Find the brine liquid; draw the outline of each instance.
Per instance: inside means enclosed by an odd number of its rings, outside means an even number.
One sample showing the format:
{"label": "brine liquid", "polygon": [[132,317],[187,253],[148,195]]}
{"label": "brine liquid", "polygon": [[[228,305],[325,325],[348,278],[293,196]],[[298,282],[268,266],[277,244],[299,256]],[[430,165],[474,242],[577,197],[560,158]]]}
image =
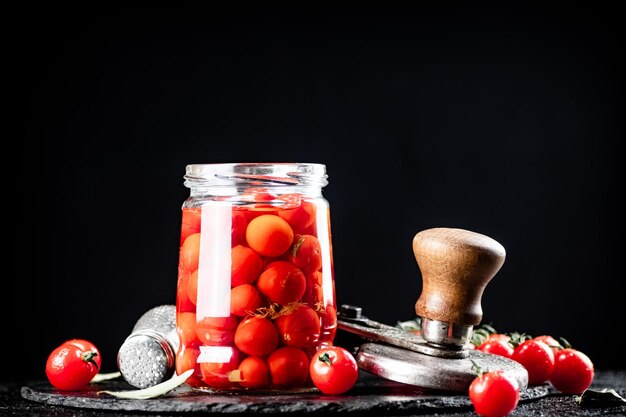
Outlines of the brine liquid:
{"label": "brine liquid", "polygon": [[[302,199],[296,196],[295,203],[277,207],[266,204],[238,206],[228,202],[210,201],[199,207],[183,207],[176,305],[176,319],[180,345],[176,358],[177,374],[193,368],[195,372],[186,382],[193,387],[218,389],[295,387],[309,384],[310,379],[302,376],[303,351],[309,360],[317,349],[333,343],[337,326],[331,236],[328,204],[322,199]],[[253,357],[244,366],[241,361]]]}

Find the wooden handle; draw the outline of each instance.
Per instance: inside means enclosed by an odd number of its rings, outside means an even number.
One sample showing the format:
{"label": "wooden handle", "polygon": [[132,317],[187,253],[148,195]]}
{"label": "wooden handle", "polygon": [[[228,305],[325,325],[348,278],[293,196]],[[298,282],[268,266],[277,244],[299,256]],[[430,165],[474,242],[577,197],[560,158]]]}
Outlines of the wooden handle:
{"label": "wooden handle", "polygon": [[461,229],[445,228],[435,228],[422,231],[416,234],[413,240],[413,249],[423,280],[422,292],[415,306],[417,315],[423,318],[465,325],[478,325],[482,319],[481,299],[485,287],[499,270],[505,259],[505,250],[503,246],[491,238],[481,234]]}

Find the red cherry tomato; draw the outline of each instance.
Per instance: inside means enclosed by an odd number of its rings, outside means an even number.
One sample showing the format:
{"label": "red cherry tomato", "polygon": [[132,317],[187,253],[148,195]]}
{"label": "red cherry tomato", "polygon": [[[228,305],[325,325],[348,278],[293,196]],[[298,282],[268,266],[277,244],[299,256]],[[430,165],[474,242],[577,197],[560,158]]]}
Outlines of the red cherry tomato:
{"label": "red cherry tomato", "polygon": [[177,311],[182,312],[195,312],[196,308],[195,305],[197,297],[197,270],[190,274],[181,269],[180,268],[179,273],[177,288],[176,303]]}
{"label": "red cherry tomato", "polygon": [[292,246],[287,253],[287,259],[303,271],[318,271],[322,266],[321,246],[317,237],[310,235],[296,235]]}
{"label": "red cherry tomato", "polygon": [[254,356],[249,356],[241,362],[239,366],[240,376],[239,384],[246,388],[260,388],[269,386],[270,382],[269,369],[266,363],[262,358]]}
{"label": "red cherry tomato", "polygon": [[235,344],[243,353],[254,356],[263,356],[273,351],[278,345],[279,340],[276,328],[272,322],[268,318],[254,317],[250,317],[243,320],[236,329],[234,340]]}
{"label": "red cherry tomato", "polygon": [[524,366],[528,372],[528,385],[537,385],[547,381],[554,367],[554,354],[551,348],[546,344],[538,340],[531,339],[523,342],[516,347],[513,352],[511,358]]}
{"label": "red cherry tomato", "polygon": [[101,363],[102,359],[100,353],[98,349],[92,342],[85,339],[80,339],[76,338],[72,339],[66,341],[65,343],[74,345],[86,352],[91,351],[96,353],[93,358],[96,364],[98,369],[101,369]]}
{"label": "red cherry tomato", "polygon": [[230,356],[227,361],[221,362],[204,362],[200,363],[200,368],[202,376],[202,381],[210,387],[217,389],[222,389],[229,388],[235,385],[235,383],[229,379],[229,372],[238,368],[240,362],[241,354],[236,348],[230,348]]}
{"label": "red cherry tomato", "polygon": [[548,346],[552,348],[554,354],[556,355],[557,352],[563,348],[563,347],[553,336],[549,335],[541,335],[533,338],[534,340],[538,340],[543,342],[547,344]]}
{"label": "red cherry tomato", "polygon": [[268,358],[268,365],[272,381],[274,385],[282,387],[293,386],[303,386],[307,381],[309,374],[309,358],[303,350],[292,347],[282,347],[271,353]]}
{"label": "red cherry tomato", "polygon": [[324,297],[322,286],[323,277],[323,273],[320,271],[316,271],[314,272],[310,272],[306,274],[306,286],[305,293],[303,297],[303,301],[313,307],[314,306],[319,305],[319,303],[323,303]]}
{"label": "red cherry tomato", "polygon": [[594,375],[594,365],[588,356],[578,350],[571,348],[566,348],[559,351],[556,355],[554,368],[549,378],[549,382],[559,391],[566,394],[581,394],[591,385]]}
{"label": "red cherry tomato", "polygon": [[100,356],[98,349],[92,343],[79,339],[75,339],[64,342],[51,352],[48,357],[45,370],[49,382],[56,388],[60,390],[79,390],[85,388],[87,385],[99,371],[99,363],[94,359]]}
{"label": "red cherry tomato", "polygon": [[224,346],[232,343],[235,334],[235,330],[238,324],[238,320],[236,316],[232,316],[226,317],[206,317],[196,323],[195,330],[197,336],[204,345],[213,346]]}
{"label": "red cherry tomato", "polygon": [[230,313],[242,317],[244,317],[253,313],[261,306],[262,302],[261,296],[255,287],[250,284],[242,284],[231,289],[231,300]]}
{"label": "red cherry tomato", "polygon": [[279,216],[287,221],[293,229],[295,231],[301,233],[315,223],[316,211],[315,206],[309,202],[303,201],[301,205],[298,208],[277,211]]}
{"label": "red cherry tomato", "polygon": [[307,286],[307,287],[311,287],[315,285],[322,286],[323,282],[323,273],[320,271],[315,271],[313,272],[309,272],[306,274]]}
{"label": "red cherry tomato", "polygon": [[309,370],[312,381],[317,388],[325,394],[334,395],[342,394],[346,392],[354,386],[358,378],[358,367],[355,359],[351,353],[344,348],[337,346],[332,346],[321,349],[314,354],[309,365]]}
{"label": "red cherry tomato", "polygon": [[[196,270],[190,274],[188,279],[187,288],[187,294],[190,302],[195,306],[197,302],[198,282],[198,270]],[[182,292],[184,290],[184,289],[180,291]]]}
{"label": "red cherry tomato", "polygon": [[508,342],[511,338],[509,335],[501,333],[492,333],[487,337],[486,342],[492,341],[501,340]]}
{"label": "red cherry tomato", "polygon": [[306,278],[302,271],[288,261],[274,261],[265,268],[259,277],[257,283],[257,287],[260,292],[267,297],[270,302],[277,303],[282,305],[297,301],[304,295],[306,288]]}
{"label": "red cherry tomato", "polygon": [[516,407],[519,401],[520,395],[520,390],[519,385],[513,377],[502,371],[490,371],[482,374],[474,379],[470,385],[468,393],[475,410],[478,415],[486,417],[503,417],[511,413]]}
{"label": "red cherry tomato", "polygon": [[297,233],[303,235],[311,235],[316,237],[318,236],[317,223],[314,221],[311,225],[303,229],[294,229],[294,233]]}
{"label": "red cherry tomato", "polygon": [[513,353],[514,349],[508,342],[503,339],[495,340],[489,341],[489,340],[480,345],[477,349],[484,352],[499,355],[508,358],[510,358]]}
{"label": "red cherry tomato", "polygon": [[232,215],[231,243],[232,248],[237,245],[245,243],[245,235],[248,222],[247,218],[246,213],[240,210],[233,210]]}
{"label": "red cherry tomato", "polygon": [[200,345],[200,341],[196,334],[196,314],[193,312],[178,312],[176,318],[176,326],[177,333],[179,337],[180,343],[186,346],[192,346],[196,347]]}
{"label": "red cherry tomato", "polygon": [[201,208],[184,208],[182,211],[182,215],[180,241],[181,246],[186,239],[186,238],[192,234],[200,232],[201,226]]}
{"label": "red cherry tomato", "polygon": [[[189,235],[201,232],[201,208],[184,208],[182,211],[182,216],[180,240],[181,246]],[[245,213],[239,210],[234,210],[232,214],[232,221],[231,238],[232,246],[243,243],[245,240],[245,232],[247,225],[247,218]]]}
{"label": "red cherry tomato", "polygon": [[279,332],[280,339],[284,345],[293,347],[304,348],[312,346],[319,340],[321,325],[319,316],[311,307],[304,305],[300,305],[296,310],[289,314],[278,317],[274,322]]}
{"label": "red cherry tomato", "polygon": [[234,287],[244,284],[249,284],[256,280],[260,273],[263,267],[263,262],[261,257],[253,250],[242,245],[233,246],[231,253],[231,286]]}
{"label": "red cherry tomato", "polygon": [[[480,346],[488,342],[494,342],[492,341],[502,340],[506,342],[510,341],[511,337],[509,335],[502,333],[498,333],[489,326],[484,327],[481,324],[481,327],[477,328],[472,336],[472,339],[470,343],[469,342],[467,348],[472,348],[471,344],[476,349],[480,348]],[[489,332],[493,330],[493,334]]]}
{"label": "red cherry tomato", "polygon": [[175,366],[177,375],[180,375],[190,369],[194,369],[194,373],[186,380],[187,384],[193,387],[197,387],[201,385],[201,380],[202,376],[200,368],[200,364],[195,363],[200,353],[199,348],[187,347],[181,345],[176,355]]}
{"label": "red cherry tomato", "polygon": [[275,206],[267,204],[259,203],[250,206],[246,206],[246,208],[244,212],[248,223],[254,219],[263,215],[276,215],[278,210]]}
{"label": "red cherry tomato", "polygon": [[190,273],[198,268],[199,260],[200,243],[201,235],[200,233],[195,233],[188,236],[183,243],[180,249],[179,260],[179,274],[182,272]]}
{"label": "red cherry tomato", "polygon": [[246,240],[249,246],[262,256],[271,257],[276,257],[285,253],[292,245],[294,234],[290,225],[283,219],[277,215],[265,214],[251,220],[246,229]]}

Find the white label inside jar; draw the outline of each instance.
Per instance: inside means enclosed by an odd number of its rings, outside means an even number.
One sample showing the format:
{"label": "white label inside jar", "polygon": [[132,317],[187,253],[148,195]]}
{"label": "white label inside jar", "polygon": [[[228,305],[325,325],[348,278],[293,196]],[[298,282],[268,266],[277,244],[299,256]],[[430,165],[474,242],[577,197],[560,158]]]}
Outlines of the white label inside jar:
{"label": "white label inside jar", "polygon": [[198,363],[228,363],[231,361],[234,354],[234,351],[232,347],[224,346],[199,346],[201,352],[196,361]]}
{"label": "white label inside jar", "polygon": [[324,308],[330,304],[334,304],[333,299],[333,287],[331,261],[331,242],[330,229],[329,208],[328,204],[321,200],[318,204],[316,212],[316,220],[318,227],[318,239],[320,244],[322,256],[322,285]]}
{"label": "white label inside jar", "polygon": [[200,321],[207,317],[230,317],[231,262],[232,204],[228,202],[212,201],[204,203],[201,210],[201,228],[198,273],[198,286],[196,310],[196,320]]}

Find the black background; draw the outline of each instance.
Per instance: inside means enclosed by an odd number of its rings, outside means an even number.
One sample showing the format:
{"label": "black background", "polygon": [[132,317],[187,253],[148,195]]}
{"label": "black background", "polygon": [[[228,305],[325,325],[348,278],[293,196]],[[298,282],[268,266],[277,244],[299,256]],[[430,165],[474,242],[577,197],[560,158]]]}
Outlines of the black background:
{"label": "black background", "polygon": [[11,29],[4,65],[16,71],[4,80],[18,92],[8,119],[18,127],[4,138],[19,150],[3,153],[11,199],[6,199],[9,257],[8,291],[3,290],[8,328],[3,338],[1,379],[43,379],[47,354],[65,339],[79,337],[91,340],[102,350],[104,372],[116,371],[116,351],[140,315],[154,305],[174,303],[181,205],[188,192],[182,180],[186,164],[221,162],[316,162],[326,164],[330,182],[323,192],[330,203],[338,303],[360,304],[369,317],[388,323],[411,319],[422,282],[410,246],[415,232],[432,227],[461,227],[494,237],[508,250],[505,264],[483,294],[484,320],[500,330],[562,336],[590,356],[598,368],[624,368],[623,349],[613,338],[622,331],[624,267],[622,154],[617,147],[624,137],[624,30],[617,11],[599,2],[593,9],[570,3],[504,5],[500,3],[450,2],[369,6],[344,4],[277,7],[239,4],[220,8],[186,2],[118,4],[97,2],[78,6],[30,6],[6,12]]}

